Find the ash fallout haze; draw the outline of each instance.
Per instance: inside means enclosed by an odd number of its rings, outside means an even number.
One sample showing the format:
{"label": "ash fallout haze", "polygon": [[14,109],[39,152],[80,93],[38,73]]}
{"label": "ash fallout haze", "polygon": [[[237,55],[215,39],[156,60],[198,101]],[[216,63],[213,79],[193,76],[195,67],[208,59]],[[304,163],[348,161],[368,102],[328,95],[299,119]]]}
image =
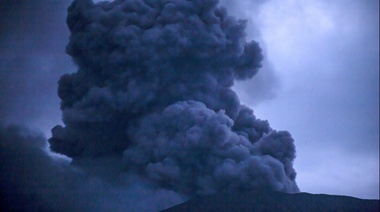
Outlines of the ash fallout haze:
{"label": "ash fallout haze", "polygon": [[[1,195],[5,197],[1,203],[9,208],[22,210],[31,207],[36,210],[133,211],[157,211],[182,202],[194,196],[229,191],[247,191],[265,189],[292,193],[299,192],[293,163],[296,156],[293,136],[297,136],[296,142],[307,151],[337,152],[335,161],[339,167],[345,154],[353,154],[357,159],[350,170],[363,187],[356,196],[378,198],[378,162],[373,160],[378,154],[378,130],[371,120],[366,122],[369,127],[360,153],[347,151],[346,146],[354,148],[357,144],[348,139],[348,144],[319,142],[324,147],[318,147],[315,141],[304,136],[315,124],[304,124],[305,120],[284,116],[283,112],[293,116],[297,110],[305,110],[298,99],[292,101],[288,94],[300,80],[289,80],[287,74],[280,71],[295,68],[288,73],[294,77],[298,70],[316,61],[302,61],[298,68],[291,62],[286,66],[279,47],[280,39],[284,39],[280,47],[288,45],[295,56],[304,49],[292,49],[292,40],[288,37],[274,38],[270,31],[287,36],[287,30],[277,25],[282,6],[292,9],[295,5],[288,1],[283,4],[274,1],[182,0],[128,0],[100,1],[83,0],[65,1],[17,1],[3,0],[0,5],[0,102]],[[312,189],[319,186],[326,189],[321,191],[333,193],[333,180],[309,182],[326,173],[335,173],[332,166],[325,170],[313,160],[326,164],[323,154],[313,154],[314,158],[303,157],[297,168],[309,179],[297,175],[309,192],[320,192]],[[378,107],[378,88],[370,93],[366,93],[358,102],[373,105]],[[285,129],[290,128],[292,135],[287,131],[273,129],[267,120],[258,119],[249,105],[256,107],[263,116],[275,121],[275,125]],[[298,11],[309,9],[315,12],[315,4],[311,0]],[[294,96],[310,102],[305,96],[308,91],[300,90]],[[324,114],[325,110],[312,108],[301,116],[312,112]],[[372,61],[378,59],[378,48],[373,50]],[[286,109],[287,105],[294,105],[298,102],[301,106],[295,109]],[[378,85],[378,80],[371,79],[367,86]],[[269,15],[272,8],[279,9],[278,15]],[[345,178],[346,187],[352,186],[351,178]],[[373,111],[379,113],[371,106],[364,106],[368,112]],[[338,137],[325,132],[327,140]],[[341,174],[330,177],[342,182]],[[364,66],[373,71],[373,61]],[[321,132],[310,132],[310,136],[321,136]],[[346,67],[342,60],[335,68]],[[307,170],[309,162],[317,170]],[[320,67],[322,77],[326,67]],[[288,24],[291,29],[299,24]],[[365,93],[367,87],[360,86]]]}

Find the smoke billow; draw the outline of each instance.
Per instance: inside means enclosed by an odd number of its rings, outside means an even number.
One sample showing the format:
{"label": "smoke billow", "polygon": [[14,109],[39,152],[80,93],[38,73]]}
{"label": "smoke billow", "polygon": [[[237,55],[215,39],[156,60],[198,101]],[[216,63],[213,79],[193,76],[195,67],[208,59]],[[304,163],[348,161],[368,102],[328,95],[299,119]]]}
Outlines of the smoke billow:
{"label": "smoke billow", "polygon": [[[117,184],[111,183],[71,165],[69,160],[53,155],[46,150],[47,144],[46,140],[41,133],[36,133],[24,127],[14,126],[2,126],[0,123],[0,153],[1,157],[0,166],[0,190],[1,194],[0,203],[0,208],[4,211],[158,211],[183,201],[183,198],[174,192],[163,189],[153,189],[138,179],[134,179],[133,184],[129,183]],[[127,180],[133,180],[130,175]]]}
{"label": "smoke billow", "polygon": [[[95,4],[90,0],[74,0],[68,10],[67,24],[71,34],[66,50],[79,69],[74,73],[63,75],[59,81],[58,94],[61,100],[61,109],[64,126],[57,125],[52,130],[52,137],[47,142],[43,136],[21,127],[0,125],[1,181],[1,203],[7,210],[32,211],[157,211],[180,202],[195,195],[208,194],[225,191],[246,191],[258,189],[266,189],[288,192],[298,192],[293,165],[295,154],[294,142],[289,132],[273,130],[267,121],[257,119],[250,108],[240,104],[239,99],[231,88],[236,80],[250,79],[259,71],[263,57],[259,45],[254,41],[247,41],[245,37],[245,22],[228,15],[226,9],[218,5],[219,0],[117,0]],[[48,145],[55,154],[47,150]]]}
{"label": "smoke billow", "polygon": [[158,186],[186,195],[207,194],[225,190],[248,190],[264,188],[288,192],[298,192],[292,163],[296,153],[293,140],[288,132],[272,130],[267,121],[256,119],[251,109],[241,105],[237,96],[231,88],[235,81],[252,78],[261,66],[262,56],[260,46],[254,41],[247,42],[244,33],[246,22],[229,16],[225,8],[218,6],[218,0],[163,0],[159,1],[143,0],[118,0],[94,4],[91,0],[74,0],[68,10],[67,24],[71,32],[70,40],[66,50],[78,67],[77,73],[63,75],[59,81],[58,93],[60,98],[64,127],[58,125],[52,129],[53,136],[49,140],[52,150],[72,158],[74,164],[84,168],[97,169],[104,163],[88,162],[93,160],[100,161],[106,158],[116,158],[117,162],[111,165],[115,173],[132,173]]}

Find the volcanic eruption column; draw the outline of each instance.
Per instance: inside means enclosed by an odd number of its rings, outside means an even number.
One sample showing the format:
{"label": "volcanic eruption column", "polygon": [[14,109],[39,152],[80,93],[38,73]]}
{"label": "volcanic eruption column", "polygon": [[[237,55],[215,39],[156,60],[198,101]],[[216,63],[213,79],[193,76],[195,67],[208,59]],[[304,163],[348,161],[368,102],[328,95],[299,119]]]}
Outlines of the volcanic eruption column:
{"label": "volcanic eruption column", "polygon": [[246,42],[244,30],[246,22],[229,16],[225,8],[218,6],[218,0],[118,0],[94,4],[91,0],[74,0],[68,10],[67,24],[71,32],[70,40],[66,50],[78,67],[77,72],[63,75],[59,81],[58,93],[61,100],[61,107],[64,126],[54,126],[49,142],[53,151],[63,154],[73,159],[72,163],[84,166],[81,161],[103,158],[118,158],[122,166],[121,171],[135,174],[159,186],[185,195],[206,194],[227,190],[237,190],[268,189],[289,192],[297,192],[293,162],[295,155],[294,141],[288,132],[272,130],[267,121],[256,119],[252,110],[240,103],[238,97],[231,88],[235,80],[242,80],[252,78],[260,67],[262,58],[261,49],[255,41]]}

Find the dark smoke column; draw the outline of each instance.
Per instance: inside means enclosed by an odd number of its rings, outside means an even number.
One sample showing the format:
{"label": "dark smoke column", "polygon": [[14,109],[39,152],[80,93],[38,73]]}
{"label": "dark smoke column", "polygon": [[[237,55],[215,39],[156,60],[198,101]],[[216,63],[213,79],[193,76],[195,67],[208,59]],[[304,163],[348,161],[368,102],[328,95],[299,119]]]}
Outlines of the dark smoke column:
{"label": "dark smoke column", "polygon": [[71,32],[70,41],[66,50],[78,67],[78,71],[72,74],[63,75],[59,81],[58,95],[61,99],[61,109],[65,127],[57,126],[52,129],[53,137],[49,139],[52,150],[72,158],[74,163],[79,161],[111,157],[120,159],[124,172],[137,174],[159,186],[187,195],[212,193],[224,190],[237,190],[268,189],[289,192],[297,192],[298,188],[295,182],[296,173],[292,166],[295,155],[295,147],[290,134],[285,131],[278,132],[270,128],[268,122],[256,119],[251,109],[241,105],[237,96],[231,89],[235,79],[248,79],[254,76],[260,67],[262,58],[261,49],[255,41],[246,42],[244,31],[246,22],[229,16],[224,8],[218,6],[218,0],[119,0],[95,4],[90,0],[74,0],[68,11],[67,23]]}

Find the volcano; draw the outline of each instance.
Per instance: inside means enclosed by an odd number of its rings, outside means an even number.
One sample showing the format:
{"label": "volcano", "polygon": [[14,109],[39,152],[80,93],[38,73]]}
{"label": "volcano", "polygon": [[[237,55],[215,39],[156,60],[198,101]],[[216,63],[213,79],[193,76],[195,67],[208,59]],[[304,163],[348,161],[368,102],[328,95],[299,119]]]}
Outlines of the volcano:
{"label": "volcano", "polygon": [[212,195],[200,196],[183,203],[162,211],[163,212],[172,212],[195,211],[199,212],[214,211],[225,211],[223,212],[244,211],[379,211],[379,200],[371,200],[354,198],[354,197],[334,195],[303,193],[305,192],[291,194],[287,193],[261,190],[242,193],[220,193]]}

